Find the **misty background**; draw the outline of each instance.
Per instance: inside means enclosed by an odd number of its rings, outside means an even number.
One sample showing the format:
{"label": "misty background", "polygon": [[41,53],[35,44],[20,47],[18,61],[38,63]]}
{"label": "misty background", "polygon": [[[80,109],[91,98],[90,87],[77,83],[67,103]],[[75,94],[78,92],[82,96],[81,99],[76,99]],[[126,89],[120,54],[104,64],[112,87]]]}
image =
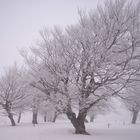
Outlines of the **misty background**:
{"label": "misty background", "polygon": [[71,24],[77,23],[78,19],[78,9],[81,9],[88,12],[90,10],[95,8],[98,4],[103,2],[105,0],[0,0],[0,73],[2,72],[16,61],[18,65],[19,64],[22,64],[22,59],[18,51],[18,50],[22,48],[26,48],[32,46],[35,42],[35,41],[39,39],[39,31],[44,28],[53,28],[54,26],[58,26],[63,28]]}

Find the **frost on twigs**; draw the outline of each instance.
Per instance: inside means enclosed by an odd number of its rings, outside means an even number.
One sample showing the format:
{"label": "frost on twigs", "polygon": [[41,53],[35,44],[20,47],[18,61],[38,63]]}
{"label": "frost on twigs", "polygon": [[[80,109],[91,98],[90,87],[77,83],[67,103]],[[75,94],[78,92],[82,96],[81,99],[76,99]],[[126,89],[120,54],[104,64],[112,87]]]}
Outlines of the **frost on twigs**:
{"label": "frost on twigs", "polygon": [[24,57],[28,65],[29,71],[32,77],[35,82],[33,86],[46,94],[49,99],[55,104],[55,99],[61,96],[61,100],[58,105],[62,107],[64,111],[67,115],[74,127],[78,133],[86,133],[84,124],[88,110],[99,103],[108,99],[113,96],[118,96],[123,98],[123,92],[129,82],[133,82],[140,69],[140,33],[139,4],[133,5],[123,0],[117,0],[113,1],[106,1],[103,7],[99,6],[96,10],[96,12],[90,12],[89,14],[83,13],[85,14],[80,13],[80,19],[78,24],[70,26],[63,30],[56,28],[49,32],[45,30],[41,31],[41,36],[42,38],[41,43],[36,45],[36,47],[31,48],[29,56],[24,54],[27,57]]}

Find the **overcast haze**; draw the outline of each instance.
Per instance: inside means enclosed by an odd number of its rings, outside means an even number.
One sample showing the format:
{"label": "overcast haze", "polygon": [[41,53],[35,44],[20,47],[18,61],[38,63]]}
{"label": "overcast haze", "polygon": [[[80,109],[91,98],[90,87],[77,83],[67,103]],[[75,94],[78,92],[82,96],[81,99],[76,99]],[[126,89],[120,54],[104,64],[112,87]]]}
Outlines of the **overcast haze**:
{"label": "overcast haze", "polygon": [[60,25],[58,26],[64,27],[67,25],[71,24],[76,23],[78,18],[77,9],[79,8],[83,9],[87,11],[96,7],[97,3],[99,3],[104,0],[50,0],[0,0],[0,73],[5,68],[11,65],[15,60],[19,63],[21,63],[21,58],[17,50],[20,48],[32,46],[30,45],[38,38],[39,34],[39,30],[40,30],[45,27],[48,28],[52,27],[51,28],[55,25]]}
{"label": "overcast haze", "polygon": [[[140,0],[131,1],[129,0],[0,0],[0,140],[59,140],[86,140],[140,140],[140,48],[140,4]],[[92,9],[91,15],[88,19],[84,19],[85,24],[82,26],[78,25],[68,29],[68,34],[62,35],[57,32],[52,34],[51,38],[44,38],[48,40],[41,42],[47,44],[37,48],[36,42],[41,40],[39,32],[44,29],[52,29],[57,26],[64,29],[68,25],[77,25],[79,19],[78,8],[88,13]],[[15,61],[19,67],[24,65],[22,58],[19,53],[19,49],[27,49],[32,46],[30,58],[26,65],[27,71],[22,67],[18,69],[14,63]],[[93,12],[98,5],[102,4],[103,7]],[[104,1],[107,3],[103,4]]]}

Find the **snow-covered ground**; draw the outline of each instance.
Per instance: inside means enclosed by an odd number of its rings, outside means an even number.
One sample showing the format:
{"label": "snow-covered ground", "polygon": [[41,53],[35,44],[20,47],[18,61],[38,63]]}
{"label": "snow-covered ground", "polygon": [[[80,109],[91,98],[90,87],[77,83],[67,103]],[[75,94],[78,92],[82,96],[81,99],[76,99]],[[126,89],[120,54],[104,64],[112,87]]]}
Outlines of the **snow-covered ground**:
{"label": "snow-covered ground", "polygon": [[[10,126],[10,123],[6,116],[0,116],[0,140],[140,140],[140,114],[139,116],[136,125],[132,125],[130,124],[131,120],[131,114],[125,110],[122,106],[118,104],[117,111],[111,113],[111,112],[106,114],[98,115],[93,123],[86,123],[86,125],[87,131],[92,135],[78,135],[74,134],[74,129],[70,122],[68,120],[66,116],[64,115],[59,116],[55,124],[50,122],[43,123],[43,119],[42,115],[38,116],[38,120],[39,124],[34,127],[31,123],[32,117],[31,111],[23,114],[21,119],[21,123],[15,127]],[[14,119],[17,120],[17,117]],[[108,127],[109,124],[109,129]]]}
{"label": "snow-covered ground", "polygon": [[139,140],[140,138],[140,124],[134,125],[125,124],[125,125],[118,123],[111,124],[110,128],[109,129],[106,123],[87,123],[86,125],[88,132],[92,135],[78,135],[74,134],[74,130],[71,124],[67,121],[58,121],[55,123],[41,123],[37,125],[34,127],[33,125],[26,123],[20,124],[19,126],[13,127],[7,125],[3,126],[0,126],[0,140]]}

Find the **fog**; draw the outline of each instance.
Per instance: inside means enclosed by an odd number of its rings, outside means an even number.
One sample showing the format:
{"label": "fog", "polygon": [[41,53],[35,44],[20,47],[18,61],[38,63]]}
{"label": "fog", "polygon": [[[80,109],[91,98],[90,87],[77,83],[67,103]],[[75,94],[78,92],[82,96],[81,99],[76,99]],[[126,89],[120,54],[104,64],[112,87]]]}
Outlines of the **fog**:
{"label": "fog", "polygon": [[21,48],[29,47],[34,44],[35,40],[39,40],[39,30],[43,29],[44,28],[53,28],[53,26],[59,26],[63,28],[67,25],[69,25],[77,22],[78,18],[78,9],[83,9],[81,10],[89,11],[90,9],[94,9],[98,3],[101,3],[101,0],[47,0],[0,0],[0,72],[1,72],[6,68],[13,64],[15,61],[19,64],[23,63],[22,62],[22,59],[19,54],[18,50]]}

